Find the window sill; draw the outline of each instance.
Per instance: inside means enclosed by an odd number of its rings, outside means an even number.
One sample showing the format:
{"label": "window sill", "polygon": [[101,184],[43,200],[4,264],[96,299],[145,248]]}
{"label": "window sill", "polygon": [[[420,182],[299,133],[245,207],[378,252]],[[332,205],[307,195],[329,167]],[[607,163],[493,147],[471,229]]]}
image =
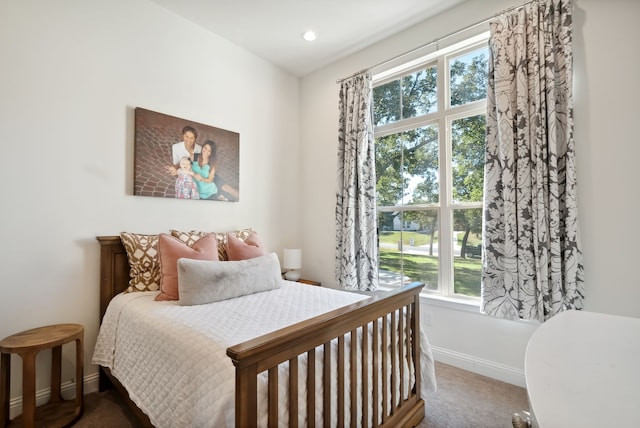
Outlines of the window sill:
{"label": "window sill", "polygon": [[[444,308],[475,313],[480,313],[480,301],[478,300],[459,298],[448,297],[422,292],[420,295],[421,302],[427,304]],[[387,291],[397,289],[396,287],[380,286],[379,289],[383,291]]]}
{"label": "window sill", "polygon": [[[420,296],[421,303],[442,308],[476,314],[485,315],[480,309],[480,300],[475,301],[464,299],[459,299],[428,294],[426,293],[421,293]],[[501,318],[493,318],[497,320],[508,321],[535,326],[539,326],[540,322],[536,320],[528,320],[524,319],[514,320],[509,320]],[[487,317],[491,318],[491,316],[487,315]]]}
{"label": "window sill", "polygon": [[439,296],[424,293],[420,293],[420,298],[421,302],[430,305],[455,310],[480,314],[480,302],[478,301]]}

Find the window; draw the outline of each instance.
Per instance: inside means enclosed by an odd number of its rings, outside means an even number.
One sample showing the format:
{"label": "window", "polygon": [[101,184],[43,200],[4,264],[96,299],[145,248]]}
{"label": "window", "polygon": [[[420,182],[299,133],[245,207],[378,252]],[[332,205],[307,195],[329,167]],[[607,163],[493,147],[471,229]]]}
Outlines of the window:
{"label": "window", "polygon": [[426,282],[425,293],[462,299],[478,299],[480,295],[482,213],[488,49],[485,34],[470,41],[433,54],[411,64],[374,76],[373,102],[376,152],[379,260],[379,280],[381,287],[395,287],[414,281]]}

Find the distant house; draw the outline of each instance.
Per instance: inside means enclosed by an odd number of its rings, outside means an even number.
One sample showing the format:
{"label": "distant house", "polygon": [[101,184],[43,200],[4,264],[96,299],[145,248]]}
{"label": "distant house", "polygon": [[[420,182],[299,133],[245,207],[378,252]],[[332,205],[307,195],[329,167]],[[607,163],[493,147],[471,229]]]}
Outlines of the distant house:
{"label": "distant house", "polygon": [[411,221],[406,221],[402,222],[398,215],[393,220],[393,230],[396,231],[404,230],[407,231],[416,231],[420,229],[419,225],[417,222]]}

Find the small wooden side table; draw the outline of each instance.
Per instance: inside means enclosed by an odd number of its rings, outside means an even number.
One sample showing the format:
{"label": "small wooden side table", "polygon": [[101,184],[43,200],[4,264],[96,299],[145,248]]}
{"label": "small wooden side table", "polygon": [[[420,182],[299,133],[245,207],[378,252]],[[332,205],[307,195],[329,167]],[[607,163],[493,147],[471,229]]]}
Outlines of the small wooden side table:
{"label": "small wooden side table", "polygon": [[297,282],[306,284],[316,286],[321,286],[321,282],[316,281],[312,280],[302,279],[298,279]]}
{"label": "small wooden side table", "polygon": [[[33,329],[12,335],[0,341],[0,428],[19,426],[26,428],[43,427],[61,427],[68,426],[79,419],[83,410],[83,339],[84,329],[82,325],[76,324],[57,324]],[[36,354],[43,349],[51,349],[52,354],[51,377],[51,396],[49,401],[46,405],[35,407]],[[74,400],[64,400],[61,395],[61,357],[62,345],[75,341],[76,351],[76,391]],[[23,414],[10,421],[9,415],[11,361],[11,354],[18,354],[22,358],[23,366]]]}

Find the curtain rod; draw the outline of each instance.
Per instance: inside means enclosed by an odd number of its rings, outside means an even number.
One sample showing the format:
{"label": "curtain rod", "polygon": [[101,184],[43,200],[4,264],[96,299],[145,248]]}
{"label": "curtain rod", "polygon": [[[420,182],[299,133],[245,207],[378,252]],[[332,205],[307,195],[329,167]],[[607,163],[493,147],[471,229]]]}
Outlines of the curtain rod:
{"label": "curtain rod", "polygon": [[427,43],[400,54],[396,56],[354,73],[349,76],[342,78],[336,80],[336,83],[340,83],[357,75],[378,67],[382,66],[397,60],[405,56],[409,55],[434,44],[436,44],[442,40],[453,37],[472,28],[488,22],[492,19],[522,7],[530,3],[538,2],[540,0],[529,0],[521,4],[508,8],[487,18],[481,20],[455,31],[435,39]]}

